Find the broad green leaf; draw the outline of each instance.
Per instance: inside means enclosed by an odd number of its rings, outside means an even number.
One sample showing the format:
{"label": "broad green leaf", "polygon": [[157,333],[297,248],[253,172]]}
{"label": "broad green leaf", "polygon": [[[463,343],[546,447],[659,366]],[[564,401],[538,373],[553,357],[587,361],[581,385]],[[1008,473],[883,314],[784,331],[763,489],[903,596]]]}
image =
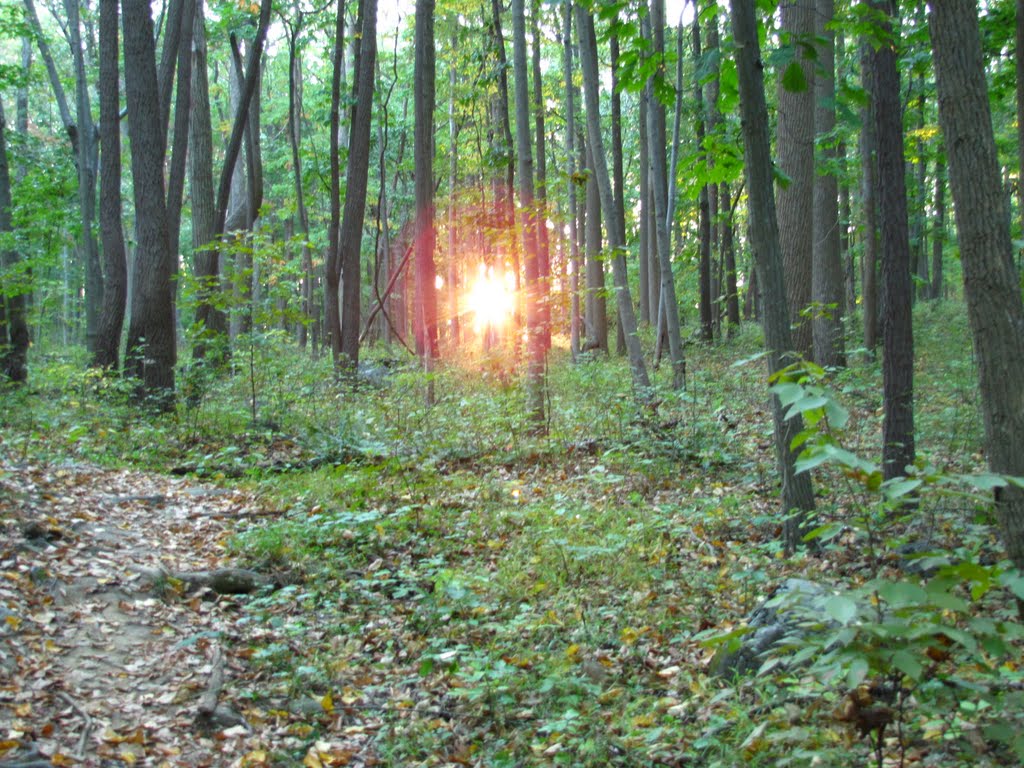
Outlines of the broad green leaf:
{"label": "broad green leaf", "polygon": [[878,588],[879,595],[894,607],[910,605],[920,605],[928,603],[928,593],[920,585],[903,581],[896,582],[882,582]]}
{"label": "broad green leaf", "polygon": [[792,93],[799,93],[808,90],[808,83],[799,61],[795,59],[786,67],[782,77],[782,85],[785,90]]}
{"label": "broad green leaf", "polygon": [[836,595],[829,598],[825,605],[826,612],[835,620],[844,625],[848,624],[857,614],[857,604],[851,599],[842,595]]}
{"label": "broad green leaf", "polygon": [[893,666],[909,678],[915,682],[920,680],[923,674],[924,668],[920,660],[917,656],[906,650],[897,650],[892,657],[892,662]]}
{"label": "broad green leaf", "polygon": [[856,688],[866,677],[870,669],[867,659],[861,658],[854,659],[846,673],[846,680],[847,686],[851,689]]}
{"label": "broad green leaf", "polygon": [[895,478],[883,483],[882,490],[887,499],[893,501],[898,500],[906,496],[922,485],[923,481],[918,478]]}

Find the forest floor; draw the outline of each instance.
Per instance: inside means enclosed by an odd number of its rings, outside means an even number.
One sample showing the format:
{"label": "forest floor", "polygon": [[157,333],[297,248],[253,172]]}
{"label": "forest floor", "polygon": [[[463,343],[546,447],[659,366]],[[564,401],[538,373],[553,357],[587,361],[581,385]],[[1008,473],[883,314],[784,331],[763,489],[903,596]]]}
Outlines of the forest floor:
{"label": "forest floor", "polygon": [[[140,764],[190,767],[262,764],[267,750],[290,739],[282,725],[294,717],[286,710],[274,713],[247,704],[247,667],[238,599],[201,586],[197,589],[169,574],[212,571],[226,565],[225,542],[239,519],[264,514],[260,503],[245,493],[156,474],[69,463],[52,466],[0,466],[0,517],[4,522],[0,560],[0,675],[0,752],[8,753],[0,764],[10,766]],[[231,697],[210,718],[199,711],[217,670],[224,674]],[[343,750],[353,766],[366,741],[361,728],[349,728],[343,739],[319,746],[327,753]]]}
{"label": "forest floor", "polygon": [[[182,376],[191,396],[167,417],[140,410],[128,386],[58,355],[36,357],[32,387],[3,392],[0,417],[0,768],[64,766],[471,766],[475,768],[838,765],[912,766],[1007,765],[1024,756],[1024,634],[1011,598],[1024,584],[1003,561],[981,449],[976,379],[961,306],[949,302],[917,308],[917,465],[906,480],[883,485],[877,463],[882,417],[880,366],[856,354],[842,371],[806,371],[788,388],[806,414],[818,505],[819,547],[783,553],[771,424],[757,329],[716,347],[690,346],[687,391],[660,386],[657,410],[637,407],[623,360],[598,358],[573,364],[559,351],[551,353],[547,436],[532,436],[521,389],[491,361],[453,360],[433,377],[436,403],[426,405],[424,376],[415,364],[392,364],[383,387],[338,383],[329,368],[271,340],[253,345],[233,374]],[[757,673],[726,679],[713,671],[716,653],[746,639],[753,610],[794,577],[819,585],[828,597]],[[230,584],[259,588],[241,595],[208,577],[233,568]],[[793,656],[807,664],[796,674],[786,664]],[[912,570],[919,551],[931,570]]]}

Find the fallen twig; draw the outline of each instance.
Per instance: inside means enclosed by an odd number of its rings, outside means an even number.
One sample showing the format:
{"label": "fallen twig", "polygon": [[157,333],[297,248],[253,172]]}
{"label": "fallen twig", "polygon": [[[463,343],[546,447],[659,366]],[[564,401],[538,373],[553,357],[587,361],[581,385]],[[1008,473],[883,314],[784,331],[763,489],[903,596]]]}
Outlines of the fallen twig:
{"label": "fallen twig", "polygon": [[85,760],[85,747],[93,727],[93,722],[91,717],[66,693],[58,690],[57,695],[75,711],[84,721],[84,725],[75,753],[72,755],[78,760]]}

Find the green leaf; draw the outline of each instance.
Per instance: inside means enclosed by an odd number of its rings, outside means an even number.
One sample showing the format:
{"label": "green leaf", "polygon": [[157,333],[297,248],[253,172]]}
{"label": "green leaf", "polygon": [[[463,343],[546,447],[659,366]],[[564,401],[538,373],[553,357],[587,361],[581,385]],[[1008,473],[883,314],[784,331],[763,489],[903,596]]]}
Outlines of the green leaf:
{"label": "green leaf", "polygon": [[894,653],[892,659],[893,666],[913,681],[917,681],[921,679],[924,669],[922,664],[917,656],[906,650],[899,650]]}
{"label": "green leaf", "polygon": [[799,93],[808,90],[808,83],[799,61],[794,58],[786,68],[783,74],[782,81],[782,85],[785,90],[792,93]]}
{"label": "green leaf", "polygon": [[891,501],[898,500],[906,496],[922,485],[923,481],[918,478],[894,478],[883,483],[882,487],[882,491],[886,498]]}
{"label": "green leaf", "polygon": [[846,678],[847,686],[851,689],[856,688],[866,677],[870,669],[870,667],[866,659],[862,658],[855,658],[852,662],[846,674]]}
{"label": "green leaf", "polygon": [[896,582],[882,582],[878,588],[879,593],[892,607],[898,607],[912,605],[922,605],[928,603],[928,593],[920,585],[903,581]]}
{"label": "green leaf", "polygon": [[840,595],[836,595],[829,598],[825,605],[825,609],[828,614],[839,623],[846,625],[857,616],[857,604],[850,598]]}

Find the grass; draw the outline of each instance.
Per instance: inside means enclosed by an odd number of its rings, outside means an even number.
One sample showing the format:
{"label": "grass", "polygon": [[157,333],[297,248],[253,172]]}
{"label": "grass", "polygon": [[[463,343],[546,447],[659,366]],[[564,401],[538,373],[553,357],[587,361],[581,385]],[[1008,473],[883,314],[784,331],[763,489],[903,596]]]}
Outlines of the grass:
{"label": "grass", "polygon": [[[325,362],[310,362],[273,339],[258,350],[257,420],[252,419],[253,378],[242,364],[231,378],[191,376],[197,395],[170,417],[138,418],[121,384],[81,371],[81,360],[36,356],[31,390],[4,395],[2,448],[16,460],[85,460],[163,469],[178,466],[251,488],[282,514],[240,527],[230,551],[245,562],[290,573],[295,584],[246,604],[243,622],[259,682],[256,705],[275,711],[297,696],[331,697],[375,728],[374,746],[386,765],[780,765],[874,761],[872,747],[832,716],[846,692],[842,685],[776,675],[729,683],[708,675],[707,631],[735,627],[772,586],[795,572],[830,582],[859,585],[878,564],[866,562],[850,528],[819,557],[782,558],[774,461],[763,362],[736,363],[759,353],[760,334],[750,328],[718,348],[689,347],[687,392],[664,392],[656,415],[635,409],[624,360],[596,360],[575,365],[557,347],[549,357],[550,423],[547,437],[530,436],[519,382],[466,356],[435,374],[436,406],[424,405],[425,378],[412,365],[399,369],[384,388],[336,385]],[[956,472],[979,469],[981,437],[973,366],[960,304],[918,306],[917,426],[920,452],[936,465]],[[876,456],[882,418],[878,364],[858,358],[828,383],[853,416],[844,444],[868,458]],[[977,500],[926,497],[908,525],[924,522],[952,544],[993,551],[992,527],[971,525]],[[828,470],[817,477],[822,520],[849,525],[859,503],[840,471]],[[957,736],[963,712],[919,710],[946,723],[925,754],[949,761],[978,758]],[[311,716],[308,733],[330,736],[328,719]],[[889,522],[885,537],[906,536],[907,523]],[[276,757],[281,766],[301,761],[302,749]]]}

